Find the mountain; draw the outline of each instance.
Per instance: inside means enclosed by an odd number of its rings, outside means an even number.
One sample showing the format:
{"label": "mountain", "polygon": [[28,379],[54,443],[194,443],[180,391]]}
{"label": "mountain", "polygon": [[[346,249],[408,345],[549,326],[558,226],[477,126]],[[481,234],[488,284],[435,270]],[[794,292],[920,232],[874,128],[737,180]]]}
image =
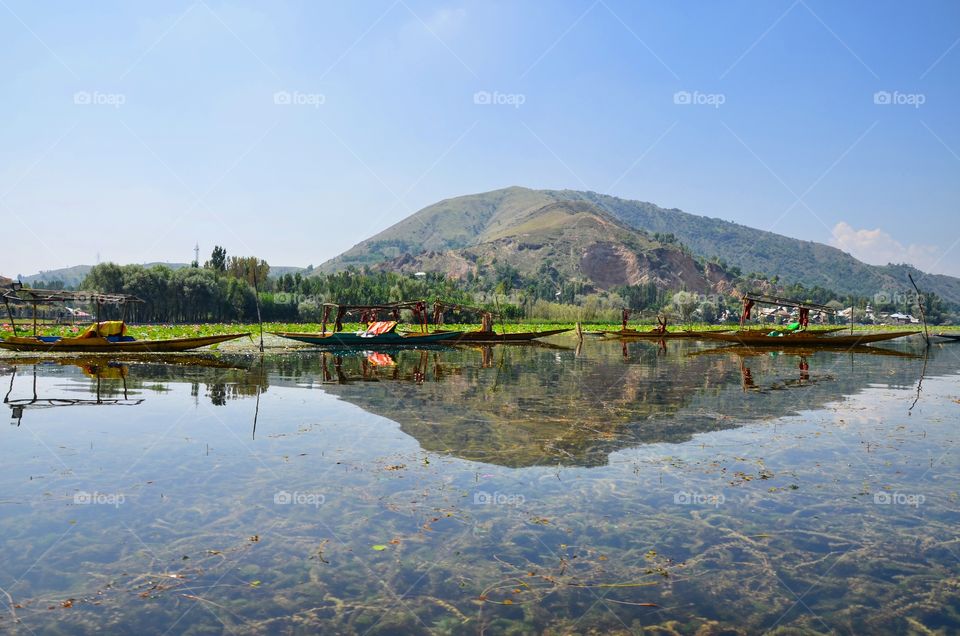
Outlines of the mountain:
{"label": "mountain", "polygon": [[[471,255],[481,255],[525,263],[528,270],[536,267],[536,260],[549,254],[556,269],[590,276],[590,257],[583,263],[583,254],[561,253],[572,245],[585,249],[596,234],[577,241],[571,226],[563,249],[525,251],[523,245],[544,243],[552,239],[548,230],[555,224],[557,211],[562,209],[603,220],[619,232],[634,231],[646,266],[662,272],[676,265],[651,263],[659,254],[650,249],[657,236],[673,235],[694,254],[709,260],[717,258],[745,273],[758,272],[766,276],[778,276],[782,282],[821,286],[845,294],[864,296],[910,289],[907,273],[922,279],[922,287],[953,303],[960,303],[960,279],[951,276],[926,274],[909,265],[871,266],[836,248],[819,243],[800,240],[714,218],[700,216],[639,201],[628,200],[593,192],[542,190],[512,187],[504,189],[444,200],[423,209],[320,266],[317,271],[328,272],[350,267],[367,265],[408,270],[417,267],[461,276],[472,266]],[[602,289],[617,278],[609,275],[594,280]],[[674,255],[675,246],[659,245],[660,249],[673,248],[659,256]],[[591,251],[596,262],[604,248],[597,246]]]}
{"label": "mountain", "polygon": [[549,274],[552,278],[577,279],[600,289],[651,282],[662,288],[684,289],[707,293],[730,282],[720,267],[702,265],[679,245],[665,243],[627,224],[590,201],[565,199],[542,192],[516,188],[510,189],[442,201],[419,212],[320,267],[319,271],[328,272],[356,265],[410,273],[421,271],[441,271],[454,278],[464,278],[486,267],[509,266],[524,275]]}
{"label": "mountain", "polygon": [[[39,282],[49,283],[56,281],[62,281],[66,287],[77,287],[92,269],[91,265],[79,265],[66,268],[43,271],[35,274],[19,277],[25,285],[33,285]],[[289,273],[305,272],[305,268],[290,266],[271,266],[269,276],[276,278]],[[142,264],[146,267],[152,267],[156,265],[162,265],[174,270],[189,267],[188,263],[155,262]]]}

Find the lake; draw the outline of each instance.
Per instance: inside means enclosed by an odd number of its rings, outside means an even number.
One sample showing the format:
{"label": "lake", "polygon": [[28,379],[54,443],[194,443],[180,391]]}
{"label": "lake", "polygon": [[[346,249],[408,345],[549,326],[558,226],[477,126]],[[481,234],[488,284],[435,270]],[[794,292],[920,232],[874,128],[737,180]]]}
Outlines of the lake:
{"label": "lake", "polygon": [[0,358],[0,380],[8,423],[0,427],[0,632],[94,634],[104,630],[163,634],[280,633],[406,634],[651,633],[660,634],[811,633],[957,633],[960,629],[960,454],[960,345],[888,345],[873,352],[756,352],[692,343],[623,343],[558,337],[545,346],[327,353],[312,350],[263,356],[198,355],[150,360]]}

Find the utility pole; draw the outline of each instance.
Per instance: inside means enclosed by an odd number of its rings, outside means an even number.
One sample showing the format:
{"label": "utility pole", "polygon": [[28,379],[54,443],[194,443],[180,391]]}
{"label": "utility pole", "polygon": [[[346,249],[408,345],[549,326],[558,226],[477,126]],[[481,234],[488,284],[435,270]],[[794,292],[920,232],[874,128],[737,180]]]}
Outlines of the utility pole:
{"label": "utility pole", "polygon": [[196,267],[199,267],[199,246],[198,242],[197,242],[194,249],[195,255],[194,262]]}

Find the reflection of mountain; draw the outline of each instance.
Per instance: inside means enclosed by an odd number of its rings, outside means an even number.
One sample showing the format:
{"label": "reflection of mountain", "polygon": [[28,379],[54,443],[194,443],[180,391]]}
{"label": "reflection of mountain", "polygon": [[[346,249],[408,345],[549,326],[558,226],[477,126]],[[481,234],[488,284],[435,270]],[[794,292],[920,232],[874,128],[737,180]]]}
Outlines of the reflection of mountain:
{"label": "reflection of mountain", "polygon": [[[728,351],[686,355],[703,350],[693,343],[671,343],[664,352],[654,343],[587,342],[580,357],[572,351],[525,347],[495,347],[432,351],[404,351],[340,355],[307,351],[259,359],[160,361],[142,358],[117,365],[100,358],[95,369],[77,361],[41,363],[3,358],[5,364],[18,367],[16,398],[29,397],[31,373],[62,376],[71,381],[55,386],[73,399],[139,399],[152,392],[165,393],[172,384],[188,384],[193,398],[205,397],[215,404],[261,394],[269,385],[297,391],[302,387],[319,388],[370,413],[389,418],[427,450],[481,462],[514,467],[557,464],[587,466],[603,465],[613,451],[646,444],[684,442],[699,433],[732,428],[744,423],[815,409],[875,385],[914,388],[924,361],[915,358],[825,351],[802,355],[772,352],[750,355]],[[960,368],[960,359],[934,346],[926,375],[953,374]],[[260,413],[271,407],[261,402]]]}
{"label": "reflection of mountain", "polygon": [[[919,376],[920,360],[822,351],[806,357],[772,354],[745,359],[733,354],[689,357],[683,355],[684,347],[671,348],[667,355],[656,356],[656,345],[631,344],[624,359],[621,347],[604,345],[587,351],[587,357],[578,359],[571,354],[529,349],[494,349],[492,367],[482,368],[478,352],[423,355],[417,351],[398,354],[395,368],[371,368],[361,357],[344,358],[339,369],[346,382],[326,384],[323,389],[372,413],[393,419],[426,450],[453,454],[461,458],[509,466],[553,464],[602,465],[614,450],[649,443],[686,441],[698,433],[735,427],[744,422],[789,414],[819,407],[877,383],[900,387],[912,386]],[[745,369],[751,384],[745,383]]]}

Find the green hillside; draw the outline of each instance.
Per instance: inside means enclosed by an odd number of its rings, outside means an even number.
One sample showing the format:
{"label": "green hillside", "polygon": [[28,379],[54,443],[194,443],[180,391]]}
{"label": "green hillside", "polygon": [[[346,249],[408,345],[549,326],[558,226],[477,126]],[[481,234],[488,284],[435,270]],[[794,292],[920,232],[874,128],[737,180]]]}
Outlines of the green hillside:
{"label": "green hillside", "polygon": [[[404,267],[433,266],[433,271],[450,269],[445,262],[480,252],[490,252],[497,242],[511,237],[519,241],[529,234],[545,231],[555,219],[549,217],[550,205],[565,202],[589,206],[593,215],[619,220],[619,226],[641,231],[639,236],[672,235],[694,254],[707,260],[719,259],[746,274],[757,272],[766,277],[778,276],[782,283],[800,283],[808,287],[819,286],[844,294],[868,296],[881,292],[906,291],[909,287],[907,272],[922,280],[922,287],[953,303],[960,303],[960,279],[942,275],[927,275],[908,265],[876,266],[865,264],[839,249],[823,244],[795,239],[716,218],[704,217],[639,201],[628,200],[592,192],[541,190],[512,187],[490,192],[447,199],[425,208],[320,266],[317,271],[328,272],[342,270],[349,266],[375,265]],[[570,256],[563,262],[552,261],[552,266],[565,271],[580,271],[575,258]],[[498,252],[508,259],[516,255],[507,250]]]}

